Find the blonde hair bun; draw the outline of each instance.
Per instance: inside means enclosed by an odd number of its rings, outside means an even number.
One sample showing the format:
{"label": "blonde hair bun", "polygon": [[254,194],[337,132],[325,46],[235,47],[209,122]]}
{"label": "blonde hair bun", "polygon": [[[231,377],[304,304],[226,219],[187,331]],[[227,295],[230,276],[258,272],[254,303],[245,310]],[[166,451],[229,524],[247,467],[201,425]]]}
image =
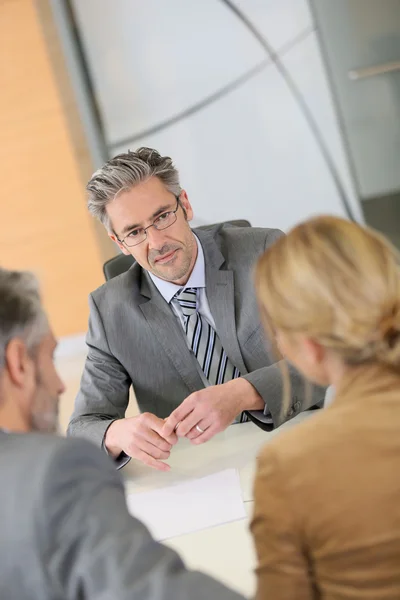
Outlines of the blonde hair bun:
{"label": "blonde hair bun", "polygon": [[397,302],[393,307],[391,314],[382,318],[378,328],[375,352],[377,360],[388,365],[395,366],[400,366],[400,314],[399,305]]}
{"label": "blonde hair bun", "polygon": [[369,361],[379,362],[388,366],[400,368],[400,258],[398,252],[383,236],[369,228],[337,217],[321,216],[301,223],[275,242],[259,260],[256,269],[256,286],[260,305],[270,327],[288,332],[305,333],[326,347],[335,350],[348,363],[357,364]]}

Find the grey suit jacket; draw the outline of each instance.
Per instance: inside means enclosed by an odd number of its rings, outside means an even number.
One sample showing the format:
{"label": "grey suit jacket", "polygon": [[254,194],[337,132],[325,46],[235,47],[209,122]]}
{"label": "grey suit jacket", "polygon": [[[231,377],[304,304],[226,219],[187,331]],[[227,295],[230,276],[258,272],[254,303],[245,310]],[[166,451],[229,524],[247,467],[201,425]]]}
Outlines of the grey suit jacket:
{"label": "grey suit jacket", "polygon": [[37,434],[9,434],[0,432],[0,600],[201,600],[240,600],[242,597],[205,575],[187,570],[176,553],[153,540],[144,525],[129,515],[126,507],[123,485],[112,463],[105,454],[84,440],[72,440]]}
{"label": "grey suit jacket", "polygon": [[[184,331],[175,315],[146,272],[135,263],[127,272],[110,280],[91,294],[89,330],[87,336],[88,354],[74,413],[69,426],[69,434],[88,437],[100,446],[109,425],[116,419],[123,418],[128,404],[129,388],[133,384],[140,410],[165,418],[191,393],[204,387],[194,356],[188,349]],[[220,225],[206,230],[195,230],[204,250],[206,270],[206,291],[209,304],[222,345],[233,363],[262,396],[276,426],[322,400],[325,391],[317,387],[313,394],[306,394],[303,379],[295,370],[291,370],[292,402],[286,413],[282,412],[282,377],[279,365],[264,334],[259,315],[253,282],[253,269],[256,259],[283,233],[278,230]]]}

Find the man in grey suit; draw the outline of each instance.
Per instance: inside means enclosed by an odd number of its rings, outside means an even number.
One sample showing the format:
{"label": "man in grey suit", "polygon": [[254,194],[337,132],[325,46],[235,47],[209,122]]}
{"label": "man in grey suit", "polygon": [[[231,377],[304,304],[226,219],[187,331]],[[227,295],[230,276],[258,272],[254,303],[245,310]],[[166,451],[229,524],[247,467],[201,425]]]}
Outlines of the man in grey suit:
{"label": "man in grey suit", "polygon": [[[291,369],[291,404],[284,409],[281,370],[270,344],[265,342],[252,283],[253,262],[283,233],[273,229],[231,227],[222,225],[203,230],[190,228],[193,211],[186,192],[181,188],[177,171],[170,159],[149,148],[141,149],[116,156],[93,175],[88,185],[89,209],[105,226],[111,239],[116,242],[124,254],[133,256],[137,261],[127,272],[111,280],[91,294],[89,331],[87,336],[88,354],[74,413],[69,428],[69,434],[88,437],[114,457],[120,466],[132,457],[161,470],[170,468],[165,462],[178,436],[185,436],[197,445],[205,442],[232,423],[251,419],[266,428],[276,426],[323,399],[323,389],[315,390],[313,396],[305,394],[303,380]],[[124,418],[132,383],[141,412],[138,417]]]}
{"label": "man in grey suit", "polygon": [[58,399],[64,388],[54,368],[53,355],[56,343],[42,308],[36,282],[31,274],[0,270],[0,569],[0,600],[107,600],[211,600],[241,600],[240,596],[205,575],[187,570],[175,552],[155,542],[142,524],[128,514],[122,483],[110,459],[87,441],[64,439],[48,434],[56,430]]}

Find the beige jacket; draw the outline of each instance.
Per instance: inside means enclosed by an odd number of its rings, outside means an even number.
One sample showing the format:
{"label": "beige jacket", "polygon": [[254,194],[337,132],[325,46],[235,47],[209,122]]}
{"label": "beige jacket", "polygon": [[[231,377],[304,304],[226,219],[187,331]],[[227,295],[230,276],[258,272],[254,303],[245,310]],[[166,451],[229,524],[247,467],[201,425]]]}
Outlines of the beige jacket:
{"label": "beige jacket", "polygon": [[297,427],[278,436],[265,447],[260,457],[255,487],[255,511],[252,526],[259,562],[257,570],[258,580],[257,600],[309,600],[313,599],[338,600],[353,599],[400,600],[400,375],[375,365],[357,367],[343,382],[331,406]]}

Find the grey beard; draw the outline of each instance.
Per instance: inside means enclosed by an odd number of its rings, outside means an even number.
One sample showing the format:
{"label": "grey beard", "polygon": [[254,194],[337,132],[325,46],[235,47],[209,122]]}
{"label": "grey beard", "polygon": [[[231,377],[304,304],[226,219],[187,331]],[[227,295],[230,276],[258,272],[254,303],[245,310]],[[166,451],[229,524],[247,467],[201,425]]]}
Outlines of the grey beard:
{"label": "grey beard", "polygon": [[50,411],[45,412],[33,410],[31,416],[31,423],[33,431],[45,433],[60,434],[60,431],[58,419],[58,414],[54,412]]}

